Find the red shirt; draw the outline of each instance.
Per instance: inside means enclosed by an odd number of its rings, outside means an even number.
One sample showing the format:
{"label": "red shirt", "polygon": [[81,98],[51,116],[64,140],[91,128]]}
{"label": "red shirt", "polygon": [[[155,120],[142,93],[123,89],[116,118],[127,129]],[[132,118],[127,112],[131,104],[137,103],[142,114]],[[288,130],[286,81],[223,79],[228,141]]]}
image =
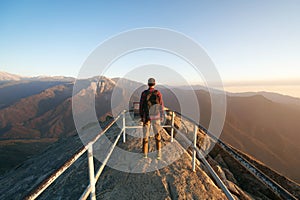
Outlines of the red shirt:
{"label": "red shirt", "polygon": [[[147,89],[149,90],[144,90],[141,95],[139,108],[139,112],[141,117],[144,123],[146,120],[146,116],[147,118],[146,114],[147,114],[143,107],[143,105],[146,100],[147,95],[148,91],[152,92],[156,89],[152,88]],[[163,117],[164,105],[162,97],[162,95],[157,89],[157,96],[159,97],[160,111],[160,116],[155,117],[151,117],[151,119],[159,119]]]}

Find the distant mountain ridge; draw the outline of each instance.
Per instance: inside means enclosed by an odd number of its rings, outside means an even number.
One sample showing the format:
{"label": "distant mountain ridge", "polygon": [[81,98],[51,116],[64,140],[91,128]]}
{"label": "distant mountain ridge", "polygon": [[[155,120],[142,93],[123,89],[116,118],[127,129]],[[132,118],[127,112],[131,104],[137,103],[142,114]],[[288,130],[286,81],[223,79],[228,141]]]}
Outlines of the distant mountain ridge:
{"label": "distant mountain ridge", "polygon": [[294,97],[288,95],[284,95],[272,92],[261,91],[259,92],[252,92],[234,93],[228,93],[229,96],[233,96],[248,97],[257,95],[261,95],[268,99],[278,103],[286,104],[295,105],[299,106],[299,110],[300,108],[300,98]]}
{"label": "distant mountain ridge", "polygon": [[22,79],[22,77],[18,75],[13,74],[1,71],[0,72],[0,81],[17,81]]}
{"label": "distant mountain ridge", "polygon": [[60,76],[31,76],[33,77],[28,76],[24,76],[8,73],[9,72],[0,71],[0,81],[5,81],[3,82],[12,81],[23,81],[27,80],[34,81],[34,80],[47,81],[56,80],[56,81],[60,80],[64,80],[73,81],[76,79],[72,77]]}

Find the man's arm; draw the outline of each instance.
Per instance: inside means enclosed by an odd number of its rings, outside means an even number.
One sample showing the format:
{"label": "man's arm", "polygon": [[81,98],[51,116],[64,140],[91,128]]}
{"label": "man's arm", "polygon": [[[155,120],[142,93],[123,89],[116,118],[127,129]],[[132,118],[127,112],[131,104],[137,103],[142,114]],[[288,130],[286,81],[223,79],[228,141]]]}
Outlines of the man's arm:
{"label": "man's arm", "polygon": [[142,92],[139,105],[139,113],[142,120],[144,116],[144,114],[143,105],[145,100],[144,93],[145,92]]}
{"label": "man's arm", "polygon": [[160,112],[161,118],[162,118],[166,117],[164,115],[164,104],[162,96],[162,95],[159,91],[159,96],[160,108]]}

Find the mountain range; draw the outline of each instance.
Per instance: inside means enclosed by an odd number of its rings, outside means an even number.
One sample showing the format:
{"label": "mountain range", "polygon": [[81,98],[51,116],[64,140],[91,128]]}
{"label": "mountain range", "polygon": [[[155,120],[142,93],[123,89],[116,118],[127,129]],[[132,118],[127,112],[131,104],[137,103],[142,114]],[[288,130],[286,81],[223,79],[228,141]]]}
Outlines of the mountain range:
{"label": "mountain range", "polygon": [[[2,174],[11,168],[42,151],[48,146],[61,139],[76,135],[72,112],[72,97],[74,78],[62,78],[45,77],[41,78],[18,79],[10,75],[11,79],[5,78],[0,84],[0,143],[1,163],[7,163],[0,166]],[[300,137],[299,133],[300,127],[299,121],[300,117],[299,99],[265,92],[265,93],[227,94],[227,114],[221,139],[243,152],[264,163],[281,174],[299,183],[300,177],[298,170],[300,166],[299,147]],[[100,88],[97,77],[80,81],[84,82],[83,86],[73,94],[81,96],[89,92],[96,92],[96,108],[99,121],[105,121],[106,117],[111,115],[111,98],[115,88],[124,96],[119,100],[120,110],[130,104],[127,99],[134,101],[138,100],[140,92],[146,88],[143,84],[124,79],[109,79],[102,76],[101,80],[106,83]],[[201,124],[208,126],[211,114],[209,93],[204,90],[186,90],[182,88],[174,88],[187,96],[192,92],[196,93],[201,111]],[[163,95],[166,107],[176,110],[180,108],[178,102],[172,91],[163,87],[159,87]],[[36,147],[27,152],[23,150],[31,145]],[[137,91],[129,97],[133,89]]]}

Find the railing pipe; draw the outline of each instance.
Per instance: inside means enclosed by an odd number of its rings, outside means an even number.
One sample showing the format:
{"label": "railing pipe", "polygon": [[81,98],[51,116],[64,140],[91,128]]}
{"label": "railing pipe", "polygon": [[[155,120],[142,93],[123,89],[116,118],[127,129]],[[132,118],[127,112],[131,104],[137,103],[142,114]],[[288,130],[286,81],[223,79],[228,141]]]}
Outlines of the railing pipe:
{"label": "railing pipe", "polygon": [[197,138],[198,126],[196,125],[194,125],[194,133],[193,148],[193,155],[192,164],[192,168],[193,172],[195,172],[196,160],[196,152],[197,142]]}
{"label": "railing pipe", "polygon": [[79,199],[80,200],[86,200],[91,192],[91,186],[90,183]]}
{"label": "railing pipe", "polygon": [[225,185],[216,173],[211,166],[207,161],[203,155],[197,147],[195,149],[199,157],[209,171],[210,173],[213,177],[217,184],[222,190],[226,196],[229,200],[234,200],[234,197],[233,196]]}
{"label": "railing pipe", "polygon": [[96,200],[95,187],[95,183],[96,183],[94,175],[94,169],[93,152],[93,147],[91,144],[88,148],[88,160],[89,176],[91,190],[90,197],[91,200]]}
{"label": "railing pipe", "polygon": [[[137,126],[126,126],[126,129],[141,129],[144,127],[141,125]],[[170,125],[164,125],[160,127],[164,128],[172,128],[172,126]]]}
{"label": "railing pipe", "polygon": [[87,147],[92,146],[101,136],[105,134],[105,133],[120,117],[121,113],[111,122],[91,141],[85,146],[84,146],[81,148],[70,158],[55,171],[41,182],[38,186],[33,189],[29,194],[24,197],[24,199],[29,200],[33,200],[37,198],[43,192],[62,174],[80,157],[87,151]]}
{"label": "railing pipe", "polygon": [[288,191],[276,182],[274,181],[257,168],[227,145],[221,141],[219,141],[220,146],[227,152],[236,160],[246,169],[252,174],[256,177],[257,177],[259,181],[260,181],[269,188],[278,196],[281,198],[289,200],[296,200],[298,199],[294,196]]}
{"label": "railing pipe", "polygon": [[99,168],[96,174],[95,180],[97,181],[101,174],[109,159],[115,147],[118,142],[123,131],[121,131],[118,135],[115,141],[111,147],[110,148],[108,153],[106,157],[102,163],[102,164]]}
{"label": "railing pipe", "polygon": [[126,112],[124,109],[123,114],[123,143],[127,142],[126,141]]}
{"label": "railing pipe", "polygon": [[110,124],[106,126],[93,140],[89,142],[86,146],[88,146],[95,143],[100,137],[104,135],[109,128],[114,124],[115,124],[115,123],[121,116],[121,112],[113,121],[109,123]]}
{"label": "railing pipe", "polygon": [[172,129],[171,127],[171,142],[173,142],[174,138],[174,124],[175,114],[173,110],[172,112],[171,125]]}
{"label": "railing pipe", "polygon": [[[94,180],[95,178],[95,182],[97,182],[101,174],[109,159],[114,149],[114,148],[119,140],[121,135],[123,131],[122,129],[121,131],[118,135],[114,143],[110,148],[105,160],[104,160],[102,164],[97,171]],[[79,199],[82,200],[88,199],[87,198],[88,196],[91,191],[91,184],[89,184]]]}
{"label": "railing pipe", "polygon": [[86,147],[83,147],[80,149],[69,159],[59,168],[47,178],[40,184],[28,195],[23,199],[29,200],[33,200],[35,199],[60,176],[66,170],[82,155],[87,151]]}
{"label": "railing pipe", "polygon": [[[207,161],[203,155],[200,151],[198,147],[196,146],[194,149],[198,155],[199,159],[200,158],[204,165],[209,171],[216,183],[221,189],[229,200],[234,200],[234,199],[232,195],[226,186],[218,176],[211,166]],[[182,133],[178,130],[178,134],[186,141],[184,142],[191,142],[186,136],[186,135]]]}
{"label": "railing pipe", "polygon": [[227,152],[236,160],[248,171],[252,174],[260,181],[270,189],[275,194],[279,197],[285,199],[292,200],[296,200],[298,199],[294,196],[288,191],[280,185],[258,169],[248,161],[245,159],[238,153],[218,138],[212,134],[204,127],[190,118],[176,111],[173,111],[177,114],[183,117],[193,123],[198,125],[198,126],[202,131],[213,139]]}

